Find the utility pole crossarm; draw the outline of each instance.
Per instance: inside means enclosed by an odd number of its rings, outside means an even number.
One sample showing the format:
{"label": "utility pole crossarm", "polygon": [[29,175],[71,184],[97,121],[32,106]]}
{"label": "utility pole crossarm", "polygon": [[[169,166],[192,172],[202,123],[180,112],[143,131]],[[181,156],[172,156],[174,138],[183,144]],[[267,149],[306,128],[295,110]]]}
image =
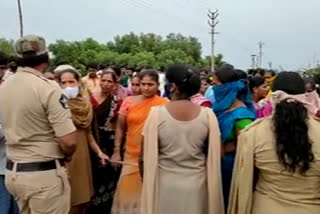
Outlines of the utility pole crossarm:
{"label": "utility pole crossarm", "polygon": [[263,47],[265,44],[265,43],[261,41],[258,43],[259,49],[259,67],[262,68],[263,62]]}
{"label": "utility pole crossarm", "polygon": [[211,60],[211,71],[214,72],[215,68],[215,35],[219,33],[215,31],[215,27],[219,24],[219,19],[218,21],[219,14],[218,10],[215,10],[213,13],[210,9],[207,15],[208,15],[209,20],[208,21],[208,23],[211,29],[210,33],[211,35],[211,43],[212,47]]}

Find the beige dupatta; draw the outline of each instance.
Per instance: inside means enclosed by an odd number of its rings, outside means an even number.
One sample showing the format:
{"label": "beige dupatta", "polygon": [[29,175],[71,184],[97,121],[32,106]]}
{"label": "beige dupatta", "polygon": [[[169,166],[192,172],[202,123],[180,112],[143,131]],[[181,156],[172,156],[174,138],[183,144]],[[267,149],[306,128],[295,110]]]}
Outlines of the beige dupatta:
{"label": "beige dupatta", "polygon": [[[143,133],[144,137],[144,172],[141,207],[141,214],[157,214],[158,200],[157,198],[158,194],[158,126],[159,108],[157,107],[153,107],[145,124]],[[209,210],[208,214],[224,214],[223,195],[221,177],[221,146],[220,133],[217,120],[211,109],[206,108],[209,120],[209,128],[210,132],[209,137],[209,146],[207,162],[208,202]]]}
{"label": "beige dupatta", "polygon": [[234,166],[233,174],[232,183],[229,201],[228,214],[251,214],[252,212],[253,189],[254,177],[254,145],[255,133],[249,129],[251,127],[255,124],[259,123],[260,119],[245,129],[240,135],[238,140],[236,160]]}

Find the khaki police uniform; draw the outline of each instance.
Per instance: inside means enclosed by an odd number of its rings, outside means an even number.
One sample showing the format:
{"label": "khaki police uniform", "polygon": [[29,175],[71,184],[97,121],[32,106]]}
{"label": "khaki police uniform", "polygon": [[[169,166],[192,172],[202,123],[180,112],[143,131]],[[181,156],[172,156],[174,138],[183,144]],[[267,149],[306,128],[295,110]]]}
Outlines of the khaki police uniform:
{"label": "khaki police uniform", "polygon": [[[68,214],[70,207],[70,188],[66,171],[61,160],[65,157],[58,143],[57,137],[65,136],[75,131],[76,129],[72,122],[71,115],[61,91],[58,85],[47,79],[38,71],[28,67],[18,68],[17,74],[1,85],[0,90],[0,113],[7,142],[7,154],[8,160],[6,174],[6,185],[8,189],[16,199],[22,214],[47,213]],[[32,36],[23,38],[26,44],[21,48],[31,48],[37,51],[45,46],[41,41],[41,37]],[[35,166],[40,167],[39,170],[35,170]]]}

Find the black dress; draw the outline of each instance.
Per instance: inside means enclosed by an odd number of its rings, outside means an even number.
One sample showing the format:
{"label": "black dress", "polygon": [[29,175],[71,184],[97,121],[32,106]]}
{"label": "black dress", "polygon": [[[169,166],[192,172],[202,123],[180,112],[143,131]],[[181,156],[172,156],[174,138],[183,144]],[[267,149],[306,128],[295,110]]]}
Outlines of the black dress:
{"label": "black dress", "polygon": [[[92,169],[93,177],[93,181],[95,192],[94,196],[92,198],[92,202],[88,210],[87,214],[110,214],[112,206],[113,198],[117,185],[121,170],[121,168],[115,168],[108,164],[105,166],[102,165],[96,155],[91,155]],[[119,108],[120,103],[115,96],[111,95],[102,103],[98,104],[91,96],[91,102],[93,106],[94,112],[94,116],[92,126],[93,135],[96,141],[100,148],[104,153],[110,157],[112,156],[114,149],[115,130],[112,129],[111,123],[115,122]]]}

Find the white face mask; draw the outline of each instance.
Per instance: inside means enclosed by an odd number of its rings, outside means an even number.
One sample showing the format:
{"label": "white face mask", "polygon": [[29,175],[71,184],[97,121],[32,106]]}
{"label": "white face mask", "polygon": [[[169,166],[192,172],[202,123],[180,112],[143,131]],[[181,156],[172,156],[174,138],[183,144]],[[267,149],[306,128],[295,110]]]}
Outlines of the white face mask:
{"label": "white face mask", "polygon": [[64,89],[63,88],[63,93],[68,99],[72,99],[77,97],[79,93],[79,87],[68,87]]}

